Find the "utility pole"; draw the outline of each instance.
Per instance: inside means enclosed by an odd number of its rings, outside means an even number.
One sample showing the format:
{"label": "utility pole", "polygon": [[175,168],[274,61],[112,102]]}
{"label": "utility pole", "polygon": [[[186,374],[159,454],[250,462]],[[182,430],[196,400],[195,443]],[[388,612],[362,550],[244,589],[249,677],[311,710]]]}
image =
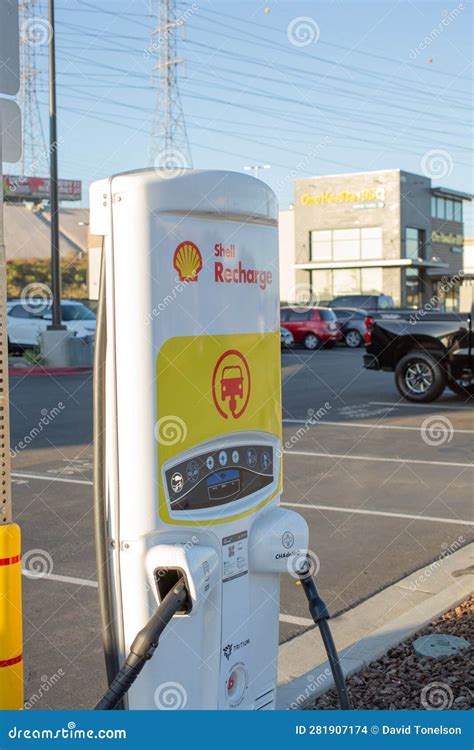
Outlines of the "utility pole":
{"label": "utility pole", "polygon": [[61,330],[65,328],[62,324],[61,311],[61,274],[60,263],[59,230],[58,183],[57,138],[56,78],[54,0],[48,0],[49,22],[50,29],[49,34],[49,115],[50,131],[49,135],[50,179],[50,210],[51,232],[51,285],[53,298],[52,303],[52,325],[47,328],[51,330]]}
{"label": "utility pole", "polygon": [[[152,31],[150,51],[158,56],[158,62],[152,66],[152,79],[155,80],[155,74],[159,72],[159,85],[157,99],[150,140],[148,156],[150,165],[176,172],[192,167],[192,159],[186,129],[178,82],[178,66],[184,62],[184,58],[178,56],[178,36],[185,23],[185,14],[178,16],[177,7],[177,0],[158,0],[157,27]],[[150,8],[153,13],[154,0],[150,0]]]}
{"label": "utility pole", "polygon": [[268,169],[270,168],[270,164],[257,164],[255,165],[248,165],[244,166],[244,170],[249,171],[253,171],[255,177],[259,179],[260,170],[263,169]]}

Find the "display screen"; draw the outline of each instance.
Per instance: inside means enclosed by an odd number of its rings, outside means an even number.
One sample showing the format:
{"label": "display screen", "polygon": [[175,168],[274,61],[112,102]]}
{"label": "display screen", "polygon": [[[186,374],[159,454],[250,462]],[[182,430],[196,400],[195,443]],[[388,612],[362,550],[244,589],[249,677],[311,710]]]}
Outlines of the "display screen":
{"label": "display screen", "polygon": [[268,445],[249,445],[232,447],[216,451],[210,451],[199,456],[179,463],[166,471],[166,482],[168,490],[171,511],[180,511],[204,509],[221,505],[241,499],[254,493],[273,482],[273,448]]}

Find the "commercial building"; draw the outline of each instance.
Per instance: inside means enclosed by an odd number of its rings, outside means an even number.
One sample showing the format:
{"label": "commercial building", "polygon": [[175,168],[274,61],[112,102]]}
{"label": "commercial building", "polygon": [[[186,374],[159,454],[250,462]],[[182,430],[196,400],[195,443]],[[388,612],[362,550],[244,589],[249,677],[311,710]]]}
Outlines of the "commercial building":
{"label": "commercial building", "polygon": [[296,287],[309,286],[315,299],[325,301],[341,295],[382,293],[392,296],[396,305],[418,307],[436,297],[437,304],[448,309],[457,309],[463,273],[463,201],[472,199],[470,195],[440,187],[432,187],[430,178],[396,169],[296,179],[294,185],[295,275]]}

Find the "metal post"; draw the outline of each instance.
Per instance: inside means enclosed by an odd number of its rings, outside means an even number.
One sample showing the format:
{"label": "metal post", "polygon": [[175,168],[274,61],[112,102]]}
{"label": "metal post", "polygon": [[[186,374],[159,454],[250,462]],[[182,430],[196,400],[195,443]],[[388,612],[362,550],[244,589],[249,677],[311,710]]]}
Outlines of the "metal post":
{"label": "metal post", "polygon": [[61,315],[61,275],[59,241],[58,177],[57,144],[56,82],[54,0],[48,0],[50,32],[49,46],[49,114],[50,132],[49,137],[50,159],[50,206],[51,228],[51,281],[53,298],[52,303],[52,325],[47,328],[51,330],[63,330]]}
{"label": "metal post", "polygon": [[4,480],[0,488],[0,523],[11,523],[11,492],[10,483],[9,400],[8,369],[8,345],[6,307],[7,292],[6,275],[6,254],[4,242],[3,186],[2,135],[2,116],[0,111],[0,469]]}
{"label": "metal post", "polygon": [[19,526],[12,522],[10,465],[9,398],[8,367],[8,345],[6,303],[7,290],[6,275],[6,253],[4,243],[3,218],[3,171],[2,148],[3,135],[2,118],[0,111],[0,473],[1,477],[0,488],[0,625],[0,711],[23,709],[23,656],[21,576],[21,534]]}

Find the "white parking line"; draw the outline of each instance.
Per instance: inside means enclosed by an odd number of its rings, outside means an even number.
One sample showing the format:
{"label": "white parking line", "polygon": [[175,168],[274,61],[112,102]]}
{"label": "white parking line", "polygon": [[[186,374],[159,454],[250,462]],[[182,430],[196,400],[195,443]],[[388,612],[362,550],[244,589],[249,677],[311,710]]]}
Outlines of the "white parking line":
{"label": "white parking line", "polygon": [[371,401],[370,404],[391,407],[393,407],[420,408],[430,409],[436,411],[440,409],[451,410],[465,411],[467,407],[455,406],[449,406],[445,404],[422,404],[410,402],[402,402],[398,403],[392,402],[385,402]]}
{"label": "white parking line", "polygon": [[302,503],[296,503],[282,502],[280,505],[295,508],[304,508],[312,510],[319,510],[333,512],[342,512],[351,515],[351,514],[368,515],[387,517],[399,519],[417,520],[424,521],[451,524],[474,526],[474,521],[451,519],[441,517],[425,516],[410,514],[398,513],[381,511],[367,510],[355,508],[347,508],[335,506],[317,505]]}
{"label": "white parking line", "polygon": [[407,459],[388,457],[361,456],[346,454],[337,454],[305,451],[285,450],[284,455],[295,455],[312,457],[333,458],[351,460],[378,462],[387,462],[407,464],[415,464],[439,466],[460,467],[474,468],[474,464],[472,463],[433,461],[417,459]]}
{"label": "white parking line", "polygon": [[[323,420],[318,421],[312,424],[308,420],[292,419],[286,419],[281,420],[286,423],[300,424],[314,426],[324,425],[340,427],[352,427],[372,429],[405,430],[423,432],[425,428],[414,426],[386,425],[349,422],[342,422]],[[449,434],[474,434],[474,430],[460,430],[455,429],[449,430]]]}
{"label": "white parking line", "polygon": [[94,483],[90,480],[83,480],[75,479],[68,477],[60,477],[49,475],[45,475],[25,473],[13,472],[10,474],[14,478],[31,479],[35,479],[53,482],[67,483],[71,483],[83,485],[91,485]]}
{"label": "white parking line", "polygon": [[94,580],[51,574],[36,574],[33,572],[23,568],[22,573],[25,577],[34,580],[50,580],[64,583],[68,583],[96,588],[98,588],[98,583]]}

